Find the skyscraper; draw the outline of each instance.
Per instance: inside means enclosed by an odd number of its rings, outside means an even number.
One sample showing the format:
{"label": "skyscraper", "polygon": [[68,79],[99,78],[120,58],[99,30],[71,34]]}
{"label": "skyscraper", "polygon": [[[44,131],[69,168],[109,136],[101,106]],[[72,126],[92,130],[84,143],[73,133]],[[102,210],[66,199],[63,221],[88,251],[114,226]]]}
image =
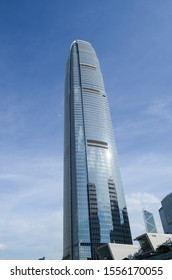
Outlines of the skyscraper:
{"label": "skyscraper", "polygon": [[152,213],[146,210],[143,210],[143,214],[146,230],[147,233],[157,233],[157,231],[154,218]]}
{"label": "skyscraper", "polygon": [[172,233],[172,193],[168,194],[166,197],[165,196],[161,202],[162,206],[159,210],[159,212],[162,224],[164,231],[164,233],[168,234]]}
{"label": "skyscraper", "polygon": [[90,43],[78,40],[72,43],[66,67],[65,92],[65,111],[64,154],[64,245],[63,259],[95,259],[94,250],[100,246],[112,242],[124,244],[132,244],[131,234],[120,174],[111,118],[108,103],[98,59],[94,50]]}

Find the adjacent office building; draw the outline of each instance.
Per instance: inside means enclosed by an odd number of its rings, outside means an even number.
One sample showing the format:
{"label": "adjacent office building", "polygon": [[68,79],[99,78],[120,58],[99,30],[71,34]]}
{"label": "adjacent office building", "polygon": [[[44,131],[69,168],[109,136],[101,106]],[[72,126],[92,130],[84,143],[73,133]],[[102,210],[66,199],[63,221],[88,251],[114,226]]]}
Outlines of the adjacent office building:
{"label": "adjacent office building", "polygon": [[64,159],[64,246],[63,259],[78,259],[83,260],[96,258],[95,251],[97,248],[107,243],[132,244],[132,241],[128,217],[119,168],[118,159],[108,102],[101,71],[98,59],[94,50],[90,43],[78,40],[72,43],[66,67],[65,92]]}
{"label": "adjacent office building", "polygon": [[172,233],[172,193],[171,193],[167,195],[161,202],[162,207],[159,210],[159,212],[162,224],[164,231],[164,233],[168,234]]}
{"label": "adjacent office building", "polygon": [[143,210],[143,216],[145,224],[147,234],[148,233],[157,233],[157,231],[154,218],[152,213],[146,210]]}

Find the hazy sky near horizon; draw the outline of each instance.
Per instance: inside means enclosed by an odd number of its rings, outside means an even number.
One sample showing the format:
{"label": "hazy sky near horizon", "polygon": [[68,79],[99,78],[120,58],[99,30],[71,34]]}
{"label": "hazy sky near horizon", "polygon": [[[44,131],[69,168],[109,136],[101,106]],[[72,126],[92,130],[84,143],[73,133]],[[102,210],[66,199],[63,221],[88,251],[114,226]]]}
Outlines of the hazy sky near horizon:
{"label": "hazy sky near horizon", "polygon": [[99,59],[110,106],[119,157],[120,167],[133,238],[145,231],[142,210],[144,208],[153,212],[158,230],[162,232],[158,211],[162,198],[172,191],[172,35],[172,2],[168,0],[107,0],[75,0],[71,1],[43,0],[0,0],[0,194],[0,259],[37,259],[44,256],[50,259],[62,259],[63,171],[63,148],[64,88],[65,66],[71,43],[76,39],[88,40],[93,46]]}

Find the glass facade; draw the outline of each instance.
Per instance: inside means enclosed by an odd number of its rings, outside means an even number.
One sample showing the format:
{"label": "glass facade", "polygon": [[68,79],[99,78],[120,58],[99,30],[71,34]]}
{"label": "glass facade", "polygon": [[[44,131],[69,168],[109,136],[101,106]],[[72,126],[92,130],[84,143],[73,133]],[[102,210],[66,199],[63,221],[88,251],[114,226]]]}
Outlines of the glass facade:
{"label": "glass facade", "polygon": [[66,67],[65,92],[65,123],[64,146],[64,259],[95,259],[95,249],[104,244],[111,242],[126,244],[131,244],[132,241],[127,212],[118,163],[117,153],[108,103],[98,59],[92,46],[88,42],[77,40],[72,43]]}
{"label": "glass facade", "polygon": [[161,202],[162,206],[159,210],[159,212],[162,224],[164,231],[164,233],[169,234],[171,234],[172,232],[172,193],[168,194]]}
{"label": "glass facade", "polygon": [[146,231],[146,232],[151,233],[157,233],[157,231],[154,218],[152,213],[146,210],[143,210],[143,215],[145,223]]}

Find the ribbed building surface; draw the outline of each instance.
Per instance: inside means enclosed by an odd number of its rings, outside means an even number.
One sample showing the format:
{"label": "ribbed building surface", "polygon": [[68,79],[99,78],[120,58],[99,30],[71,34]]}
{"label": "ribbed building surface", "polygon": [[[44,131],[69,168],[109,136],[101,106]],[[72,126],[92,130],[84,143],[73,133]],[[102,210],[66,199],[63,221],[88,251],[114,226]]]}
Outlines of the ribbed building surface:
{"label": "ribbed building surface", "polygon": [[92,46],[88,42],[77,40],[72,43],[66,67],[65,92],[65,119],[64,152],[64,254],[63,259],[95,259],[94,251],[98,247],[107,243],[112,243],[131,244],[132,242],[127,212],[119,169],[117,153],[108,103],[98,59]]}

